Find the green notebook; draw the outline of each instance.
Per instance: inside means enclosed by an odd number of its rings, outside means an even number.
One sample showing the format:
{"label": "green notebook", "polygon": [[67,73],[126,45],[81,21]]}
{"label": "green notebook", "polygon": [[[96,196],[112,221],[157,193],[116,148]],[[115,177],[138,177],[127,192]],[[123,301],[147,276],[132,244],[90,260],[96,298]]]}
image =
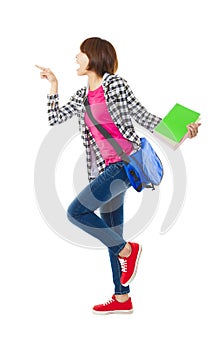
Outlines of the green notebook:
{"label": "green notebook", "polygon": [[184,140],[188,132],[187,125],[198,120],[200,113],[196,112],[185,107],[177,103],[154,129],[154,133],[159,136],[166,141],[168,141],[173,147],[179,146],[180,142]]}

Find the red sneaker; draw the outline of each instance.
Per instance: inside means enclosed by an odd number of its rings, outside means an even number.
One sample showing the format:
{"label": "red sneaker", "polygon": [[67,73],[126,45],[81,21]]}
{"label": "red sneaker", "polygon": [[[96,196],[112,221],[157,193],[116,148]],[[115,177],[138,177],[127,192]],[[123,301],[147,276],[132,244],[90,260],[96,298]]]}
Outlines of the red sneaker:
{"label": "red sneaker", "polygon": [[132,250],[130,256],[126,258],[127,257],[118,257],[121,265],[122,274],[121,277],[121,283],[123,286],[127,286],[131,283],[134,278],[136,274],[139,259],[142,249],[141,245],[140,245],[137,243],[132,243],[128,242],[131,246]]}
{"label": "red sneaker", "polygon": [[121,302],[117,301],[115,295],[113,295],[111,299],[105,303],[103,304],[95,305],[93,308],[93,313],[100,314],[120,313],[131,313],[133,312],[133,308],[131,298],[130,298],[125,302]]}

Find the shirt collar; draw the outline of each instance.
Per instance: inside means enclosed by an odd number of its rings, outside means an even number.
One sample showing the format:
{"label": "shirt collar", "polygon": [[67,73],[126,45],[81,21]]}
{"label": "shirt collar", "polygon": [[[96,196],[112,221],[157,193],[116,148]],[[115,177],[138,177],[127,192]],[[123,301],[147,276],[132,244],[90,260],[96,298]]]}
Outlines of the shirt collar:
{"label": "shirt collar", "polygon": [[[110,74],[106,72],[107,73],[104,73],[102,82],[102,86],[106,87],[109,83],[109,81],[108,81],[110,76],[112,75]],[[86,97],[89,91],[89,85],[87,82],[87,86],[83,89],[85,89],[84,94]]]}

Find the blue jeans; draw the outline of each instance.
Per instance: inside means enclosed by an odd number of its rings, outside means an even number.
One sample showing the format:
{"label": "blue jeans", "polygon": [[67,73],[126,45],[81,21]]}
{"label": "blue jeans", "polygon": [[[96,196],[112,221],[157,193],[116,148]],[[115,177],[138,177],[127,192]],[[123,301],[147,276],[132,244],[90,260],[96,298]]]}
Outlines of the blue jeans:
{"label": "blue jeans", "polygon": [[[104,172],[88,185],[86,187],[74,200],[70,205],[67,212],[68,218],[72,223],[99,240],[108,248],[113,276],[113,280],[115,287],[115,294],[125,294],[129,293],[129,286],[125,287],[120,284],[121,270],[118,255],[120,251],[124,248],[126,242],[123,238],[123,212],[125,192],[131,186],[123,166],[123,162],[117,162],[106,167]],[[100,211],[100,216],[94,213],[98,208]]]}

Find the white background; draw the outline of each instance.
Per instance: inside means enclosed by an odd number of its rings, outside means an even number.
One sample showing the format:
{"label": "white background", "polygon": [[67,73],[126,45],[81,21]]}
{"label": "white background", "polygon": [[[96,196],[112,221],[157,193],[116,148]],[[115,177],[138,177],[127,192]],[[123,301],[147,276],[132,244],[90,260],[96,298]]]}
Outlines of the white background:
{"label": "white background", "polygon": [[[220,34],[221,30],[219,2],[214,0],[122,1],[41,1],[35,2],[22,0],[8,2],[1,6],[1,167],[1,208],[0,279],[1,285],[0,314],[1,326],[0,347],[5,350],[20,349],[44,350],[71,349],[104,349],[122,348],[133,349],[139,345],[139,349],[207,349],[220,350],[221,304],[220,270],[221,266],[220,243],[220,175],[219,171],[220,149]],[[47,122],[45,97],[49,87],[47,82],[39,79],[39,72],[33,64],[49,66],[58,76],[61,102],[66,102],[75,90],[85,84],[85,80],[76,76],[75,56],[83,39],[92,36],[99,36],[113,42],[119,57],[119,74],[126,78],[137,96],[149,111],[162,117],[177,102],[201,112],[202,125],[197,139],[186,141],[182,148],[187,170],[188,186],[184,208],[177,222],[165,236],[159,234],[160,224],[165,213],[163,207],[146,231],[136,239],[144,246],[138,274],[131,287],[131,295],[135,310],[132,315],[94,316],[90,310],[94,304],[106,301],[113,293],[109,263],[106,250],[82,249],[61,239],[50,229],[42,218],[36,204],[33,185],[35,160],[40,146],[49,129]],[[161,192],[162,201],[169,201],[165,184]],[[83,146],[79,146],[79,151],[83,153]]]}

